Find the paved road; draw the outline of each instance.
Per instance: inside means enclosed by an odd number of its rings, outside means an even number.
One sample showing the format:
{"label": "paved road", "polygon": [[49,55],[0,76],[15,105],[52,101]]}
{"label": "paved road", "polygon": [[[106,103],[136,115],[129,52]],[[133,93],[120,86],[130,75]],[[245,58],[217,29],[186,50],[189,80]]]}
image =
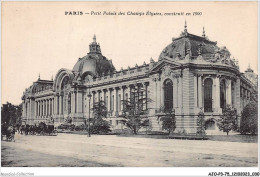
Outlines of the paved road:
{"label": "paved road", "polygon": [[203,166],[207,167],[230,166],[238,167],[249,166],[257,167],[257,153],[258,143],[252,143],[225,142],[204,140],[205,141],[191,140],[159,139],[127,137],[120,137],[112,135],[94,135],[90,138],[85,135],[65,134],[58,134],[58,136],[32,136],[16,135],[16,142],[8,142],[2,141],[2,165],[5,166],[116,166],[139,167],[194,167]]}

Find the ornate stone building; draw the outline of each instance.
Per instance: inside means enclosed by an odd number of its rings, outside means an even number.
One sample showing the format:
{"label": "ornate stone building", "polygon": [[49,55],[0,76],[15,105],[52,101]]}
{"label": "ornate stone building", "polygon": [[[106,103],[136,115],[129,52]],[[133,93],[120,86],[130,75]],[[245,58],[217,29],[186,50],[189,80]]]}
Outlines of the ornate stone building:
{"label": "ornate stone building", "polygon": [[152,129],[156,131],[161,130],[161,122],[157,120],[157,117],[164,114],[161,108],[174,109],[176,114],[177,131],[184,130],[189,133],[196,133],[196,121],[198,112],[202,109],[206,116],[208,132],[217,130],[215,123],[216,118],[222,113],[222,109],[228,104],[236,108],[240,117],[243,108],[251,100],[251,94],[257,92],[257,76],[250,67],[244,74],[239,71],[238,61],[229,57],[232,56],[226,47],[218,47],[216,42],[209,40],[205,33],[204,28],[202,36],[199,36],[188,33],[186,23],[184,30],[178,38],[173,38],[171,43],[163,49],[157,62],[150,58],[150,63],[117,71],[113,65],[111,60],[102,55],[100,46],[96,41],[95,35],[93,41],[89,46],[89,52],[86,56],[79,58],[72,70],[62,68],[57,73],[54,80],[43,80],[39,79],[26,89],[22,97],[23,103],[23,120],[30,124],[47,120],[53,116],[56,125],[60,125],[67,117],[71,117],[74,124],[77,125],[83,124],[84,120],[89,118],[89,101],[92,108],[93,103],[103,99],[108,110],[108,118],[114,130],[125,128],[120,122],[119,116],[123,108],[122,100],[128,100],[133,87],[141,87],[144,91],[142,97],[151,99],[144,106],[148,111],[148,117],[152,124]]}

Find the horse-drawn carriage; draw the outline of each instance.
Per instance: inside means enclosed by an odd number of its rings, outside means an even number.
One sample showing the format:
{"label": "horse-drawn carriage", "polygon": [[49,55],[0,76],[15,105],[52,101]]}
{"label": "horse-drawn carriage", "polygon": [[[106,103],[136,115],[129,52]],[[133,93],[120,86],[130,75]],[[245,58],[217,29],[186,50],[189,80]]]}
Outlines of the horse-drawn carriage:
{"label": "horse-drawn carriage", "polygon": [[54,127],[54,123],[50,122],[44,123],[46,122],[43,122],[39,123],[39,124],[36,129],[36,134],[41,135],[57,136],[57,131]]}
{"label": "horse-drawn carriage", "polygon": [[57,134],[57,132],[55,128],[54,127],[54,121],[52,118],[46,122],[41,122],[36,123],[33,125],[26,124],[25,122],[21,125],[18,131],[18,133],[28,135],[43,135],[56,136]]}
{"label": "horse-drawn carriage", "polygon": [[6,141],[15,141],[14,139],[15,131],[15,127],[11,125],[3,124],[1,126],[1,140],[3,140],[3,137],[6,136]]}

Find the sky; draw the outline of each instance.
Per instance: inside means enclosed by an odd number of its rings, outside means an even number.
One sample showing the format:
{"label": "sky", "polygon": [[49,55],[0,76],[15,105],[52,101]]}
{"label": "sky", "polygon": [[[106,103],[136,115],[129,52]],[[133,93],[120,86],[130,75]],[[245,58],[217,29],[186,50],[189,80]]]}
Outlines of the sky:
{"label": "sky", "polygon": [[[188,32],[197,35],[202,35],[202,29],[205,28],[206,34],[211,41],[217,41],[219,47],[226,46],[234,57],[239,61],[240,71],[244,72],[247,68],[249,64],[254,71],[258,74],[258,56],[257,43],[258,37],[257,29],[258,25],[257,14],[257,2],[2,2],[2,38],[1,45],[2,49],[1,60],[2,71],[1,76],[2,87],[1,98],[2,103],[10,102],[14,104],[18,104],[22,102],[21,98],[24,90],[37,80],[40,73],[40,78],[49,80],[56,75],[59,69],[63,68],[72,69],[79,58],[85,56],[89,51],[89,45],[93,40],[94,33],[97,38],[97,42],[100,43],[102,54],[112,61],[117,71],[122,68],[133,67],[137,64],[141,66],[144,62],[149,63],[151,57],[157,61],[160,53],[167,45],[171,43],[173,37],[178,37],[184,28],[184,22],[186,19]],[[191,13],[191,15],[159,16],[142,15],[90,15],[99,12],[105,12],[143,12],[180,13]],[[83,12],[83,15],[65,15],[65,13],[70,11]],[[193,15],[193,12],[199,12],[198,15]]]}

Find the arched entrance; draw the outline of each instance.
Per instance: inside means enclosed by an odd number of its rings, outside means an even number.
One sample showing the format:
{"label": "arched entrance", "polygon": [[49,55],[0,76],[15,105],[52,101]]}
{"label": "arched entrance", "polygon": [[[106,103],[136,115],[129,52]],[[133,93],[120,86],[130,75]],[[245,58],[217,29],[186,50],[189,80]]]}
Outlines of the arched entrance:
{"label": "arched entrance", "polygon": [[63,93],[62,102],[62,112],[60,113],[65,114],[69,114],[71,111],[71,98],[70,91],[71,87],[69,81],[69,77],[67,76],[66,75],[62,81],[61,86],[61,92]]}
{"label": "arched entrance", "polygon": [[207,112],[212,112],[212,86],[213,82],[211,78],[207,78],[206,80],[205,78],[204,85],[204,111]]}

